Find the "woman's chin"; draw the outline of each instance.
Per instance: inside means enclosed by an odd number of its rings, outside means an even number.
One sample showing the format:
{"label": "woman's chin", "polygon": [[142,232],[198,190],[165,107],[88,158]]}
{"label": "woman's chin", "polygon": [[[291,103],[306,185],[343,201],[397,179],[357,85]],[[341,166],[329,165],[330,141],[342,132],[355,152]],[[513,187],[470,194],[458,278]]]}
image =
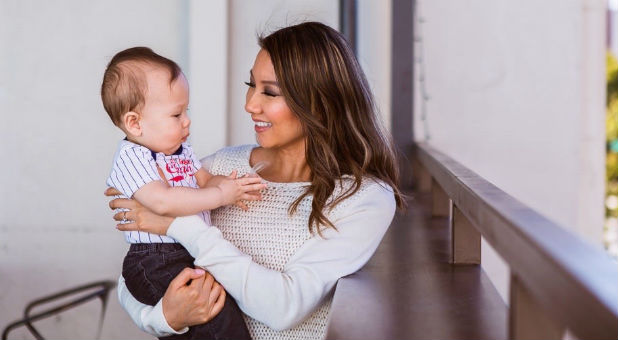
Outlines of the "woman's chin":
{"label": "woman's chin", "polygon": [[268,143],[262,138],[260,138],[259,134],[256,133],[255,139],[257,144],[261,147],[264,148],[268,148]]}

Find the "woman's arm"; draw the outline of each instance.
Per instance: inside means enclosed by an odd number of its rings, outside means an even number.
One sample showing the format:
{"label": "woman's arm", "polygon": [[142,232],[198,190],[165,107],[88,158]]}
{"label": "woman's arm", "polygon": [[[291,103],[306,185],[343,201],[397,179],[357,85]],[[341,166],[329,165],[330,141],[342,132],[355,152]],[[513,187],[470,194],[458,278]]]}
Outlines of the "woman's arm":
{"label": "woman's arm", "polygon": [[306,241],[290,259],[281,273],[257,264],[248,256],[224,239],[217,228],[203,228],[202,222],[197,218],[176,219],[169,228],[168,235],[182,243],[196,259],[195,263],[212,273],[215,277],[236,300],[243,312],[277,330],[284,330],[294,326],[306,318],[332,289],[339,278],[352,273],[361,268],[373,254],[394,216],[395,204],[393,193],[377,184],[370,186],[366,192],[346,208],[344,214],[333,221],[338,230],[330,228],[323,231],[323,238],[317,235]]}
{"label": "woman's arm", "polygon": [[[332,220],[338,230],[329,229],[323,230],[323,238],[317,235],[306,241],[303,245],[289,260],[282,272],[269,269],[252,261],[251,257],[243,253],[224,238],[216,227],[207,227],[199,217],[192,216],[175,219],[166,233],[182,243],[196,259],[195,263],[212,273],[215,277],[236,300],[241,309],[250,316],[276,330],[282,330],[290,328],[302,321],[314,310],[334,286],[337,280],[360,269],[371,257],[391,222],[395,209],[395,200],[391,190],[375,183],[344,209],[342,214]],[[174,323],[178,320],[167,318],[167,322]]]}
{"label": "woman's arm", "polygon": [[154,306],[146,305],[139,302],[131,295],[126,286],[124,278],[120,275],[118,282],[117,291],[118,289],[118,298],[121,305],[127,312],[137,326],[142,330],[157,337],[162,337],[177,334],[183,334],[188,331],[188,327],[183,328],[178,331],[174,330],[167,322],[165,317],[159,317],[163,315],[162,300],[161,300]]}
{"label": "woman's arm", "polygon": [[[118,297],[120,302],[137,326],[144,331],[158,337],[162,337],[177,334],[183,334],[187,332],[189,326],[206,323],[217,315],[224,306],[226,295],[225,291],[214,279],[210,274],[201,269],[185,268],[170,284],[163,298],[154,306],[145,305],[136,300],[127,289],[124,278],[120,276],[118,283]],[[181,320],[182,322],[168,324],[167,320]]]}

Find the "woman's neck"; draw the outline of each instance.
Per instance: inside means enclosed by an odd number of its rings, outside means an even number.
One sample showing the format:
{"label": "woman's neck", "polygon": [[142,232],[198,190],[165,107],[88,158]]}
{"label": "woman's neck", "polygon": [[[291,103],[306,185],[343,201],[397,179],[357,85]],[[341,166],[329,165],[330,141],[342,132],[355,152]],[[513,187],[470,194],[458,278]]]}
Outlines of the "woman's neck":
{"label": "woman's neck", "polygon": [[304,149],[300,150],[293,150],[281,148],[266,148],[258,147],[253,150],[250,157],[250,163],[252,166],[258,162],[263,161],[267,162],[268,166],[258,173],[266,181],[287,183],[294,182],[308,182],[311,178],[311,171],[306,160]]}

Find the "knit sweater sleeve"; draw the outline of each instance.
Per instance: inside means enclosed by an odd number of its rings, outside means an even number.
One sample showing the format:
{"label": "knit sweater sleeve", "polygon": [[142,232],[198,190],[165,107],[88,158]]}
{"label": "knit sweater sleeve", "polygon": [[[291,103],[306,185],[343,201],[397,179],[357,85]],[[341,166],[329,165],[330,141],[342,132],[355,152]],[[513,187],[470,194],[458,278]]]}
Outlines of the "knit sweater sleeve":
{"label": "knit sweater sleeve", "polygon": [[[339,213],[331,219],[337,230],[330,228],[322,231],[322,236],[316,235],[306,241],[289,260],[282,271],[272,270],[253,262],[251,257],[243,253],[232,244],[223,238],[221,233],[216,227],[206,226],[202,219],[194,216],[176,218],[168,230],[168,235],[176,239],[196,258],[195,263],[209,271],[225,288],[234,298],[243,312],[275,330],[289,329],[304,320],[321,302],[326,295],[332,290],[338,279],[359,270],[372,256],[391,222],[395,211],[395,202],[392,190],[374,182]],[[142,329],[155,330],[158,325],[166,325],[162,310],[151,309],[148,320],[141,319]],[[133,299],[121,301],[134,320],[145,314],[139,307],[148,308]]]}
{"label": "knit sweater sleeve", "polygon": [[117,288],[119,301],[137,326],[142,330],[157,337],[162,337],[186,333],[189,329],[187,326],[179,331],[174,330],[167,322],[163,315],[162,299],[154,306],[147,305],[143,304],[135,299],[128,290],[124,278],[120,275]]}

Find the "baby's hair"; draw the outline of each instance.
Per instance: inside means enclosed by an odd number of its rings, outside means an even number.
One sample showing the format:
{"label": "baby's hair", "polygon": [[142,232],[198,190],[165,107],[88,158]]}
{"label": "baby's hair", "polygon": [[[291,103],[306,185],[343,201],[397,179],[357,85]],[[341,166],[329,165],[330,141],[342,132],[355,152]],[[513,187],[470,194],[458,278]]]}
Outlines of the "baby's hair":
{"label": "baby's hair", "polygon": [[137,111],[141,109],[145,103],[145,94],[147,90],[146,76],[143,66],[157,66],[169,71],[170,75],[170,84],[175,81],[182,71],[178,65],[173,61],[157,54],[147,47],[134,47],[122,51],[116,54],[109,63],[105,71],[101,88],[101,96],[104,108],[115,125],[120,127],[122,116],[129,111]]}

